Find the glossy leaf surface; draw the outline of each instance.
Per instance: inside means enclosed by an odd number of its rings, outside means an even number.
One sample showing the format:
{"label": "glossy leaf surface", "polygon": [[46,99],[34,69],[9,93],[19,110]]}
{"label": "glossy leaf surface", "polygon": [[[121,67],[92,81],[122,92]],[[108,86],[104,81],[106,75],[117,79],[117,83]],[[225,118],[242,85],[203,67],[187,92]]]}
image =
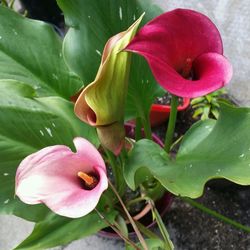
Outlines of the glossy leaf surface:
{"label": "glossy leaf surface", "polygon": [[43,22],[32,20],[24,17],[7,8],[0,6],[0,79],[13,79],[27,83],[37,90],[38,96],[52,96],[50,95],[60,96],[69,99],[82,85],[80,79],[69,70],[64,62],[62,55],[62,39],[57,35],[52,26]]}
{"label": "glossy leaf surface", "polygon": [[149,140],[142,140],[137,142],[130,156],[125,169],[125,177],[127,182],[131,188],[135,188],[147,176],[152,175],[161,182],[164,187],[171,192],[176,195],[186,196],[192,198],[196,198],[202,195],[204,186],[208,180],[218,178],[224,178],[241,185],[250,185],[250,136],[249,132],[250,122],[250,108],[237,108],[225,104],[221,104],[221,112],[218,121],[209,120],[195,124],[185,135],[179,151],[176,156],[176,160],[170,159],[161,147]]}

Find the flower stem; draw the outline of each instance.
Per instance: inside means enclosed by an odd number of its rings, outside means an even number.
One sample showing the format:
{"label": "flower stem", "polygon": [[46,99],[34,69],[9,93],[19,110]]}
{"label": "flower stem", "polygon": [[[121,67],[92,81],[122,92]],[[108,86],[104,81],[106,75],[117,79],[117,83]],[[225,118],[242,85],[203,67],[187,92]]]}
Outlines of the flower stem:
{"label": "flower stem", "polygon": [[151,239],[160,239],[158,235],[153,232],[145,226],[138,221],[135,222],[137,226],[144,235]]}
{"label": "flower stem", "polygon": [[104,149],[109,161],[110,165],[112,169],[112,173],[114,174],[115,184],[116,187],[119,193],[122,194],[123,192],[124,182],[120,167],[117,163],[114,155],[113,154],[113,153],[106,149]]}
{"label": "flower stem", "polygon": [[145,135],[145,139],[146,138],[150,140],[152,140],[152,133],[149,119],[149,115],[147,118],[148,119],[142,119],[143,126]]}
{"label": "flower stem", "polygon": [[167,250],[173,250],[174,248],[173,244],[170,239],[168,232],[162,219],[157,209],[156,208],[154,203],[153,200],[150,200],[149,202],[151,206],[152,210],[153,213],[156,220],[158,226],[163,237],[166,249]]}
{"label": "flower stem", "polygon": [[140,250],[140,248],[139,247],[135,245],[135,243],[130,240],[130,239],[125,236],[118,230],[116,226],[108,221],[103,214],[96,209],[95,210],[96,212],[102,220],[104,220],[107,225],[113,229],[113,231],[117,233],[125,242],[133,247],[135,248],[133,249]]}
{"label": "flower stem", "polygon": [[136,141],[140,140],[142,136],[141,135],[141,131],[142,127],[141,118],[139,117],[137,117],[136,120],[135,135],[135,139]]}
{"label": "flower stem", "polygon": [[174,95],[172,95],[171,104],[171,109],[170,114],[167,131],[165,139],[165,144],[164,148],[167,153],[169,153],[170,149],[172,144],[175,127],[176,120],[177,114],[178,101],[178,97]]}
{"label": "flower stem", "polygon": [[217,211],[212,210],[197,202],[189,198],[186,198],[182,197],[181,199],[188,203],[192,206],[210,215],[211,215],[220,220],[235,227],[244,231],[250,233],[250,227],[248,227],[237,222],[216,212]]}
{"label": "flower stem", "polygon": [[135,223],[133,219],[129,213],[126,207],[118,193],[112,183],[109,180],[109,185],[113,191],[114,193],[117,197],[122,207],[128,218],[128,219],[130,222],[138,238],[144,250],[148,250],[147,244],[146,244],[145,240],[142,235]]}

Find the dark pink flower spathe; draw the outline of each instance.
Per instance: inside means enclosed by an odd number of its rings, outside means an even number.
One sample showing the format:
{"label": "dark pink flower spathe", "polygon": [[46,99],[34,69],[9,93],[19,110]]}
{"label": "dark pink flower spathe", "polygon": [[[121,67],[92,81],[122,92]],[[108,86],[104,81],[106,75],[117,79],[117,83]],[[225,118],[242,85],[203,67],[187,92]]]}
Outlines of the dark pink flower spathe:
{"label": "dark pink flower spathe", "polygon": [[223,55],[223,47],[221,38],[218,30],[208,17],[202,14],[192,10],[182,9],[177,9],[158,16],[143,27],[127,47],[126,50],[140,54],[146,58],[157,81],[161,86],[171,93],[178,96],[192,98],[205,95],[226,85],[230,80],[232,76],[232,66]]}
{"label": "dark pink flower spathe", "polygon": [[[76,218],[81,217],[91,212],[96,206],[102,194],[108,187],[108,180],[106,174],[106,166],[100,154],[94,146],[84,138],[79,137],[74,139],[74,143],[76,148],[76,153],[71,151],[71,149],[62,145],[58,145],[47,147],[25,158],[20,164],[17,170],[16,177],[16,194],[24,203],[31,204],[36,204],[43,203],[47,206],[54,212],[60,215],[72,218]],[[87,178],[95,178],[89,187],[80,176],[87,174]]]}

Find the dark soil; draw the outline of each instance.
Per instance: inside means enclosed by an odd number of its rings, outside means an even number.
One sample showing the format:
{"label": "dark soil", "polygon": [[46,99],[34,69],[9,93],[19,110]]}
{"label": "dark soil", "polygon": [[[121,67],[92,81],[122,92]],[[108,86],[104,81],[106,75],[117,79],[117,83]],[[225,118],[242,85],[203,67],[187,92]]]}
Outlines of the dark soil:
{"label": "dark soil", "polygon": [[[221,250],[245,250],[250,249],[250,234],[223,222],[191,206],[179,198],[175,198],[173,204],[169,213],[165,216],[164,220],[168,229],[176,250],[212,250],[216,249]],[[247,187],[240,189],[239,186],[234,185],[226,188],[206,188],[205,193],[202,198],[198,199],[199,202],[223,215],[228,217],[246,226],[250,226],[250,187]]]}
{"label": "dark soil", "polygon": [[[154,102],[156,104],[161,104],[170,105],[171,101],[171,96],[167,91],[163,96],[159,97],[156,98]],[[178,98],[178,102],[180,106],[181,105],[183,104],[183,98]]]}

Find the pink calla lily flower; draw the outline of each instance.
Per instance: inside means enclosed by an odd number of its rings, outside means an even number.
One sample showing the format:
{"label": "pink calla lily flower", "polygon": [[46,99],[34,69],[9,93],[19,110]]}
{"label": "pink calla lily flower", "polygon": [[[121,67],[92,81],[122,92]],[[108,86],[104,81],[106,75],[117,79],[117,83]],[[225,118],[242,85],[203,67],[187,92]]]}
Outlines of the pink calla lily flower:
{"label": "pink calla lily flower", "polygon": [[43,203],[47,206],[54,212],[60,215],[72,218],[76,218],[81,217],[91,212],[96,206],[102,194],[108,187],[108,183],[105,164],[100,154],[92,144],[83,138],[78,137],[73,140],[77,151],[76,153],[72,152],[68,147],[61,145],[47,147],[25,158],[20,164],[17,170],[16,177],[16,194],[24,203],[31,204],[36,204]]}
{"label": "pink calla lily flower", "polygon": [[192,98],[205,95],[226,85],[230,80],[232,76],[232,66],[223,55],[223,47],[221,38],[219,32],[216,27],[209,18],[202,14],[191,10],[183,9],[178,9],[162,14],[151,21],[144,26],[126,48],[126,50],[137,53],[145,57],[148,62],[157,81],[161,86],[171,93],[178,96]]}

